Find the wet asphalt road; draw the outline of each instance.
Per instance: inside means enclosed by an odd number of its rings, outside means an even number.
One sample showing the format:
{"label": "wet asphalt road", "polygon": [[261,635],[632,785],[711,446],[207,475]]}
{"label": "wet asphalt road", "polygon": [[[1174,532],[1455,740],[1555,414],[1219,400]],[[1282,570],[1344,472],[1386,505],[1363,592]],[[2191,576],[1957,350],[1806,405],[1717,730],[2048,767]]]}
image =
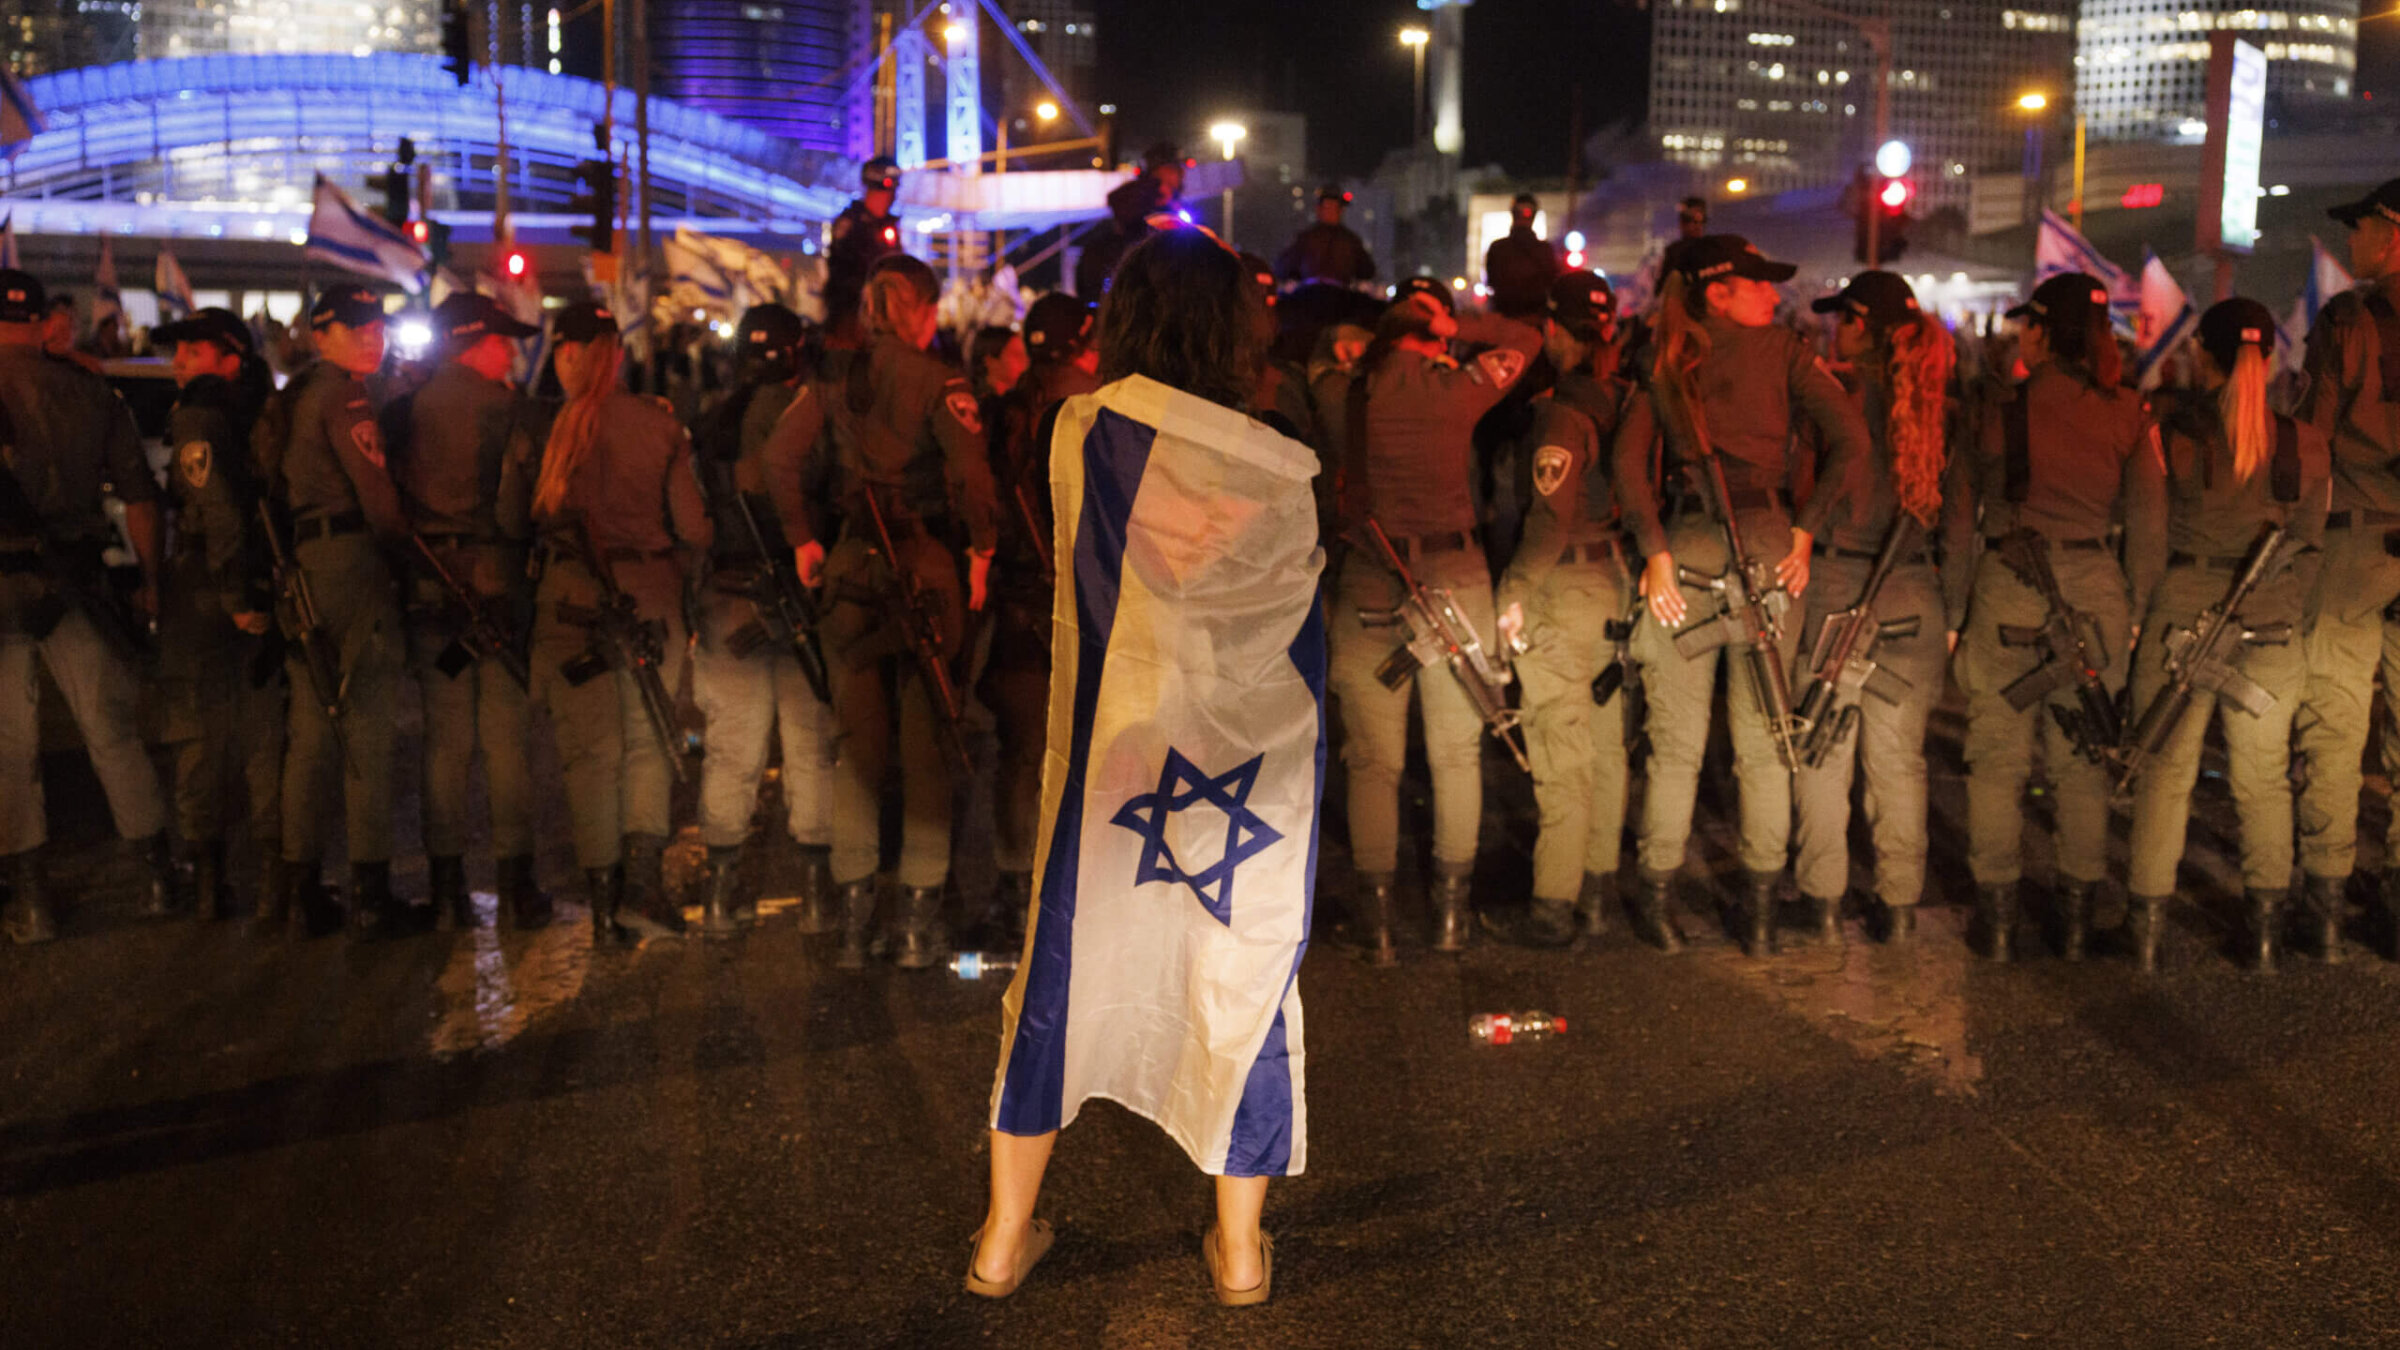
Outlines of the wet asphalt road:
{"label": "wet asphalt road", "polygon": [[[1322,940],[1306,962],[1311,1172],[1272,1190],[1276,1299],[1241,1313],[1212,1305],[1198,1254],[1208,1185],[1153,1127],[1099,1102],[1063,1135],[1043,1207],[1061,1241],[1017,1298],[987,1304],[958,1288],[983,1196],[982,1113],[997,1052],[998,985],[887,971],[845,976],[781,914],[742,940],[593,953],[579,907],[545,932],[441,934],[383,947],[262,940],[237,925],[141,925],[130,917],[136,873],[62,763],[59,816],[76,910],[64,943],[0,953],[0,1346],[1467,1346],[2255,1346],[2400,1344],[2399,968],[2375,956],[2258,979],[2232,965],[2224,787],[2203,784],[2194,863],[2161,979],[2137,983],[2120,956],[1989,969],[1962,953],[1963,909],[1933,909],[1913,947],[1799,948],[1754,964],[1706,929],[1707,867],[1732,868],[1721,800],[1689,874],[1693,952],[1668,960],[1618,935],[1578,955],[1544,956],[1485,943],[1458,960],[1411,948],[1398,972],[1371,971]],[[1527,796],[1497,788],[1480,899],[1500,904],[1523,876]],[[1478,1051],[1464,1033],[1469,1013],[1530,1006],[1572,1019],[1561,1042]],[[1956,750],[1936,747],[1937,877],[1961,874]],[[571,897],[566,857],[550,853],[544,880]],[[422,861],[408,860],[400,885],[422,894]]]}

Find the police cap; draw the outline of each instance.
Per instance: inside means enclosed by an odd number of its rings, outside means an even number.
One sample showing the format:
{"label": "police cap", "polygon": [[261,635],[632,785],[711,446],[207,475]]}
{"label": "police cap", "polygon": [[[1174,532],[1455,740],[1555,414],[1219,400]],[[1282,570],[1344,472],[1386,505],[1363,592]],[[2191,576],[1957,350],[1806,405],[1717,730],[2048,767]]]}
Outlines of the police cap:
{"label": "police cap", "polygon": [[1738,277],[1778,284],[1788,281],[1796,274],[1797,265],[1771,261],[1741,235],[1724,234],[1705,236],[1689,241],[1675,259],[1676,266],[1693,280],[1703,284],[1732,277]]}
{"label": "police cap", "polygon": [[553,340],[559,343],[586,343],[620,332],[614,312],[601,303],[587,300],[569,304],[558,311],[552,322]]}
{"label": "police cap", "polygon": [[1921,311],[1912,287],[1899,274],[1878,270],[1857,273],[1839,293],[1812,301],[1811,309],[1818,313],[1835,313],[1863,318],[1874,329],[1885,329],[1913,318]]}
{"label": "police cap", "polygon": [[1434,278],[1422,276],[1411,276],[1401,280],[1396,286],[1393,298],[1394,303],[1404,302],[1413,295],[1422,293],[1430,295],[1438,300],[1445,312],[1455,314],[1455,301],[1450,288]]}
{"label": "police cap", "polygon": [[2254,346],[2267,356],[2272,356],[2277,340],[2276,319],[2265,305],[2253,299],[2237,296],[2211,306],[2199,319],[2198,341],[2223,370],[2230,372],[2242,346]]}
{"label": "police cap", "polygon": [[365,286],[341,285],[320,293],[310,308],[308,317],[311,329],[322,329],[335,321],[351,327],[361,327],[384,322],[386,316],[380,294]]}
{"label": "police cap", "polygon": [[887,156],[877,156],[865,162],[861,170],[861,181],[864,188],[871,190],[897,191],[900,184],[900,171],[896,161]]}
{"label": "police cap", "polygon": [[434,328],[446,344],[466,345],[489,335],[518,339],[539,336],[539,326],[526,324],[507,312],[492,297],[472,292],[456,292],[447,298],[433,310]]}
{"label": "police cap", "polygon": [[2383,183],[2360,200],[2330,208],[2327,213],[2331,218],[2345,225],[2354,227],[2360,220],[2370,215],[2379,216],[2389,222],[2400,225],[2400,178]]}
{"label": "police cap", "polygon": [[47,309],[45,291],[39,279],[26,272],[11,268],[0,270],[0,322],[31,323],[41,321]]}
{"label": "police cap", "polygon": [[1336,202],[1345,206],[1353,202],[1352,194],[1337,182],[1326,182],[1319,187],[1317,197],[1318,202]]}
{"label": "police cap", "polygon": [[1146,170],[1170,166],[1180,167],[1183,163],[1183,157],[1179,147],[1175,143],[1162,141],[1152,145],[1144,151],[1143,162]]}
{"label": "police cap", "polygon": [[797,313],[780,304],[766,303],[753,306],[742,315],[737,331],[737,338],[741,351],[746,355],[763,355],[785,352],[798,347],[806,337],[806,324]]}
{"label": "police cap", "polygon": [[201,308],[184,319],[157,327],[152,331],[151,340],[155,348],[165,349],[187,342],[206,341],[215,343],[223,350],[238,357],[248,357],[254,353],[254,341],[250,329],[231,311],[217,307]]}
{"label": "police cap", "polygon": [[2047,327],[2074,329],[2088,325],[2094,310],[2105,312],[2109,304],[2108,292],[2099,280],[2085,273],[2073,272],[2053,276],[2039,284],[2025,303],[2011,308],[2005,313],[2008,318],[2029,318]]}
{"label": "police cap", "polygon": [[1562,273],[1552,284],[1549,293],[1549,316],[1568,331],[1584,338],[1598,338],[1614,315],[1613,291],[1607,279],[1593,271],[1579,270]]}
{"label": "police cap", "polygon": [[1037,359],[1056,360],[1070,359],[1086,348],[1094,320],[1094,310],[1088,303],[1073,295],[1055,291],[1042,296],[1029,307],[1023,323],[1023,335],[1029,353]]}

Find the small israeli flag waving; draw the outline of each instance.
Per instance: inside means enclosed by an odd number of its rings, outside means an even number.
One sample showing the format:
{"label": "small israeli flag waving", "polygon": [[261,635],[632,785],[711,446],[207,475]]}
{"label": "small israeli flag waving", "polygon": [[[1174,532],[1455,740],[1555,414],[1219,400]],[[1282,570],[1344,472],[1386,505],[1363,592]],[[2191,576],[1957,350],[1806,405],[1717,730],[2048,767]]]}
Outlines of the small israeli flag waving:
{"label": "small israeli flag waving", "polygon": [[1317,589],[1323,564],[1310,485],[1318,463],[1312,451],[1243,415],[1137,375],[1063,405],[1050,449],[1058,577],[1035,905],[1024,958],[1009,991],[990,1123],[1001,1132],[1031,1136],[1060,1128],[1089,1097],[1107,1097],[1159,1123],[1208,1174],[1295,1176],[1305,1165],[1304,1055],[1296,974],[1310,926],[1325,759],[1325,642]]}

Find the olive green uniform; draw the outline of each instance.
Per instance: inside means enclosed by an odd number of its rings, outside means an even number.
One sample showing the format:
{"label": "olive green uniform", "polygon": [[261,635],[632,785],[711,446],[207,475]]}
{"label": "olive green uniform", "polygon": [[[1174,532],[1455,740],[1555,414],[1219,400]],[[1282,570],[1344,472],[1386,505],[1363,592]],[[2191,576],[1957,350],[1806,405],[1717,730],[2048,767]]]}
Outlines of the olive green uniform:
{"label": "olive green uniform", "polygon": [[[966,382],[935,357],[890,337],[861,352],[820,387],[814,415],[825,419],[826,436],[775,436],[765,466],[771,494],[797,546],[818,538],[803,483],[824,482],[842,523],[821,571],[828,602],[824,633],[834,686],[837,762],[833,803],[833,880],[844,887],[869,881],[880,863],[880,790],[897,739],[905,811],[899,883],[914,891],[936,890],[949,878],[952,785],[934,705],[903,638],[901,592],[894,561],[922,592],[945,654],[957,653],[964,625],[960,562],[943,536],[948,522],[962,526],[970,548],[988,552],[996,544],[997,508],[978,406]],[[881,508],[899,558],[885,559],[867,507],[869,492]]]}
{"label": "olive green uniform", "polygon": [[283,779],[283,858],[306,873],[325,853],[327,806],[338,772],[345,815],[348,857],[353,865],[388,863],[392,855],[392,792],[395,743],[394,706],[402,668],[403,638],[388,555],[406,535],[407,524],[387,469],[385,443],[364,382],[329,362],[319,362],[302,381],[290,407],[291,434],[281,465],[293,560],[306,574],[343,678],[346,711],[337,741],[334,726],[315,695],[297,639],[289,650],[289,732]]}
{"label": "olive green uniform", "polygon": [[[0,526],[0,857],[29,853],[47,842],[45,804],[38,768],[37,655],[63,696],[79,729],[121,835],[144,840],[160,833],[166,817],[159,781],[137,731],[138,679],[130,663],[109,645],[95,620],[71,606],[44,638],[36,638],[27,627],[49,592],[39,573],[41,540],[8,535]],[[155,503],[159,496],[130,413],[103,381],[70,364],[49,360],[37,346],[0,347],[0,402],[14,431],[6,462],[43,526],[49,544],[94,565],[113,534],[101,506],[104,486],[128,504]]]}
{"label": "olive green uniform", "polygon": [[571,528],[579,521],[618,588],[634,600],[640,620],[660,628],[661,678],[671,696],[688,641],[682,615],[682,546],[707,548],[713,533],[684,430],[658,402],[619,389],[610,392],[599,412],[597,438],[571,479],[555,518],[532,520],[531,499],[540,469],[532,453],[510,458],[502,486],[500,524],[512,535],[529,522],[538,532],[539,567],[530,664],[533,687],[553,723],[572,820],[577,864],[588,873],[618,866],[629,835],[662,842],[670,833],[672,753],[650,723],[635,675],[614,666],[577,686],[566,672],[595,648],[590,615],[602,606],[602,588],[577,553]]}
{"label": "olive green uniform", "polygon": [[1517,551],[1498,584],[1497,607],[1524,606],[1526,653],[1515,662],[1523,687],[1522,715],[1540,820],[1533,861],[1533,896],[1537,905],[1562,906],[1578,902],[1586,875],[1608,877],[1618,871],[1627,794],[1626,697],[1595,707],[1593,680],[1620,655],[1606,627],[1625,618],[1631,585],[1623,550],[1618,503],[1609,479],[1611,439],[1629,386],[1620,379],[1597,380],[1579,371],[1561,378],[1553,394],[1537,403],[1521,460],[1530,468],[1530,507]]}
{"label": "olive green uniform", "polygon": [[[2307,341],[2305,392],[2296,415],[2328,439],[2333,468],[2322,564],[2310,603],[2303,652],[2308,676],[2295,731],[2305,773],[2298,820],[2302,868],[2314,887],[2337,886],[2354,871],[2362,787],[2362,764],[2377,675],[2387,691],[2400,689],[2400,624],[2385,616],[2400,594],[2400,561],[2388,544],[2400,522],[2400,365],[2400,351],[2388,352],[2376,316],[2361,294],[2336,296],[2320,313]],[[2385,866],[2400,866],[2400,811],[2386,823]],[[2386,302],[2400,291],[2400,279],[2386,279],[2373,293]],[[2385,738],[2387,772],[2400,761],[2400,747]]]}
{"label": "olive green uniform", "polygon": [[[1857,729],[1815,768],[1801,767],[1795,774],[1794,876],[1802,895],[1815,901],[1839,901],[1848,891],[1850,866],[1848,840],[1853,780],[1863,766],[1865,811],[1875,855],[1876,894],[1890,908],[1913,906],[1922,898],[1928,844],[1925,736],[1930,711],[1942,696],[1948,659],[1947,632],[1957,630],[1964,618],[1965,585],[1945,588],[1935,562],[1961,569],[1972,566],[1972,518],[1953,486],[1961,471],[1954,459],[1946,466],[1942,510],[1888,575],[1871,613],[1877,626],[1916,624],[1915,635],[1880,637],[1870,658],[1905,684],[1892,702],[1867,692],[1858,705]],[[1826,523],[1827,533],[1815,543],[1794,691],[1798,699],[1810,684],[1826,618],[1856,606],[1900,511],[1889,432],[1890,392],[1878,381],[1860,381],[1855,392],[1874,447]],[[1956,592],[1955,607],[1945,601],[1946,589]]]}
{"label": "olive green uniform", "polygon": [[[1697,369],[1695,392],[1724,469],[1732,507],[1754,569],[1770,568],[1790,552],[1794,528],[1819,536],[1851,467],[1868,456],[1867,433],[1857,408],[1800,336],[1781,326],[1747,328],[1714,317],[1704,322],[1711,348]],[[1634,632],[1634,654],[1643,671],[1651,748],[1638,859],[1644,878],[1656,885],[1681,869],[1687,850],[1720,653],[1731,646],[1686,658],[1674,647],[1674,635],[1646,611]],[[1714,576],[1732,564],[1724,532],[1695,476],[1703,471],[1675,429],[1665,428],[1647,389],[1633,394],[1614,443],[1617,487],[1641,558],[1669,552],[1679,568]],[[1791,775],[1776,753],[1770,718],[1747,677],[1729,680],[1728,715],[1740,793],[1740,859],[1754,882],[1779,875],[1785,863],[1791,820]],[[1796,419],[1811,422],[1826,446],[1820,485],[1793,516],[1792,499],[1804,487],[1805,467],[1787,448]],[[1684,583],[1688,627],[1709,621],[1719,603],[1709,591]],[[1797,625],[1788,615],[1781,626],[1781,658],[1788,663],[1798,644]],[[1671,504],[1661,489],[1679,476],[1683,490]]]}
{"label": "olive green uniform", "polygon": [[247,437],[251,412],[228,381],[210,375],[184,387],[169,418],[167,440],[175,455],[167,477],[175,521],[160,603],[158,689],[162,707],[162,739],[174,749],[174,811],[179,837],[187,846],[222,842],[231,772],[238,762],[252,833],[263,854],[280,855],[280,799],[285,713],[282,671],[258,669],[266,639],[241,632],[235,614],[271,614],[274,601],[271,577],[253,520],[260,489]]}
{"label": "olive green uniform", "polygon": [[[2228,757],[2228,778],[2240,820],[2245,888],[2254,892],[2287,892],[2294,863],[2293,794],[2288,774],[2292,724],[2307,677],[2299,631],[2305,600],[2316,581],[2331,472],[2325,440],[2311,427],[2297,426],[2289,464],[2279,463],[2271,430],[2269,462],[2241,483],[2212,397],[2203,396],[2169,412],[2160,422],[2168,502],[2166,567],[2149,601],[2134,662],[2132,708],[2137,719],[2167,682],[2164,641],[2172,630],[2190,628],[2204,609],[2219,605],[2268,523],[2284,523],[2301,555],[2254,590],[2236,618],[2245,629],[2286,624],[2292,639],[2274,644],[2240,644],[2231,663],[2276,700],[2263,716],[2224,704],[2221,719]],[[2172,895],[2207,725],[2221,701],[2197,689],[2165,749],[2148,762],[2134,788],[2128,891],[2137,897]]]}
{"label": "olive green uniform", "polygon": [[1488,646],[1496,641],[1490,576],[1477,533],[1472,436],[1475,423],[1515,385],[1542,347],[1539,331],[1498,315],[1459,315],[1459,341],[1491,347],[1462,364],[1397,350],[1371,375],[1364,407],[1363,444],[1352,444],[1347,415],[1352,375],[1336,369],[1322,376],[1316,394],[1348,495],[1341,509],[1354,541],[1336,584],[1328,626],[1332,685],[1342,716],[1350,843],[1357,872],[1387,879],[1396,869],[1400,828],[1399,781],[1405,763],[1410,691],[1419,699],[1434,795],[1432,854],[1437,874],[1466,875],[1475,857],[1482,810],[1481,742],[1486,730],[1468,695],[1447,667],[1423,669],[1398,689],[1386,689],[1374,672],[1405,638],[1394,626],[1369,627],[1361,614],[1390,611],[1406,597],[1364,535],[1365,518],[1379,522],[1420,585],[1451,591],[1454,604]]}
{"label": "olive green uniform", "polygon": [[[2131,388],[2102,389],[2074,366],[2050,360],[2013,389],[1986,389],[1969,408],[1973,429],[1957,450],[1969,469],[1964,479],[1987,541],[2029,527],[2048,541],[2050,563],[2062,591],[2099,630],[2103,682],[2112,696],[2125,687],[2131,617],[2145,606],[2164,560],[2165,510],[2162,466],[2142,400]],[[2040,647],[2005,644],[2001,628],[2040,626],[2048,614],[2046,602],[1986,547],[1976,566],[1954,672],[1968,700],[1966,745],[1970,869],[1979,887],[2013,887],[2021,878],[2024,794],[2039,740],[2055,803],[2058,874],[2068,886],[2090,886],[2105,875],[2110,789],[2105,771],[2082,756],[2042,702],[2018,712],[2003,691],[2044,663]],[[2012,470],[2008,404],[2024,400],[2025,462]],[[2051,693],[2047,705],[2073,711],[2076,691],[2070,683]],[[2123,565],[2105,538],[2120,519],[2125,529]]]}
{"label": "olive green uniform", "polygon": [[[414,527],[453,579],[472,591],[486,613],[513,634],[520,632],[525,570],[523,541],[503,536],[497,514],[500,480],[509,455],[529,453],[536,429],[532,406],[507,386],[450,360],[402,403],[406,412],[390,421],[406,435],[393,441],[393,474]],[[458,858],[467,850],[471,765],[481,749],[495,858],[526,858],[533,852],[532,794],[528,759],[529,693],[496,663],[480,658],[448,675],[439,664],[463,638],[464,622],[438,578],[412,552],[408,586],[408,657],[423,703],[423,828],[425,849],[432,858]]]}

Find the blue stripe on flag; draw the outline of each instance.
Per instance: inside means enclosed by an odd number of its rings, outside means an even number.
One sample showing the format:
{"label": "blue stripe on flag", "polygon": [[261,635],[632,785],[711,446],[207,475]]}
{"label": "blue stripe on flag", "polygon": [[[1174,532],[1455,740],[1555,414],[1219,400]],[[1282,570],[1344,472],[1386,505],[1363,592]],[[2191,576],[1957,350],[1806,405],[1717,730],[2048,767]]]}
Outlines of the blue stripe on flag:
{"label": "blue stripe on flag", "polygon": [[[1224,1174],[1231,1176],[1280,1176],[1288,1173],[1293,1132],[1292,1089],[1285,1019],[1279,1002],[1277,1015],[1247,1078],[1230,1133]],[[1325,710],[1327,651],[1322,594],[1289,648],[1290,659],[1312,695],[1318,713],[1301,938],[1285,990],[1286,995],[1307,948],[1313,916],[1328,749]]]}
{"label": "blue stripe on flag", "polygon": [[1064,1055],[1086,778],[1097,705],[1119,597],[1128,523],[1158,430],[1103,407],[1083,442],[1084,486],[1072,573],[1079,631],[1072,737],[1060,807],[1050,843],[1021,1008],[994,1128],[1010,1135],[1039,1135],[1059,1129],[1063,1112]]}

